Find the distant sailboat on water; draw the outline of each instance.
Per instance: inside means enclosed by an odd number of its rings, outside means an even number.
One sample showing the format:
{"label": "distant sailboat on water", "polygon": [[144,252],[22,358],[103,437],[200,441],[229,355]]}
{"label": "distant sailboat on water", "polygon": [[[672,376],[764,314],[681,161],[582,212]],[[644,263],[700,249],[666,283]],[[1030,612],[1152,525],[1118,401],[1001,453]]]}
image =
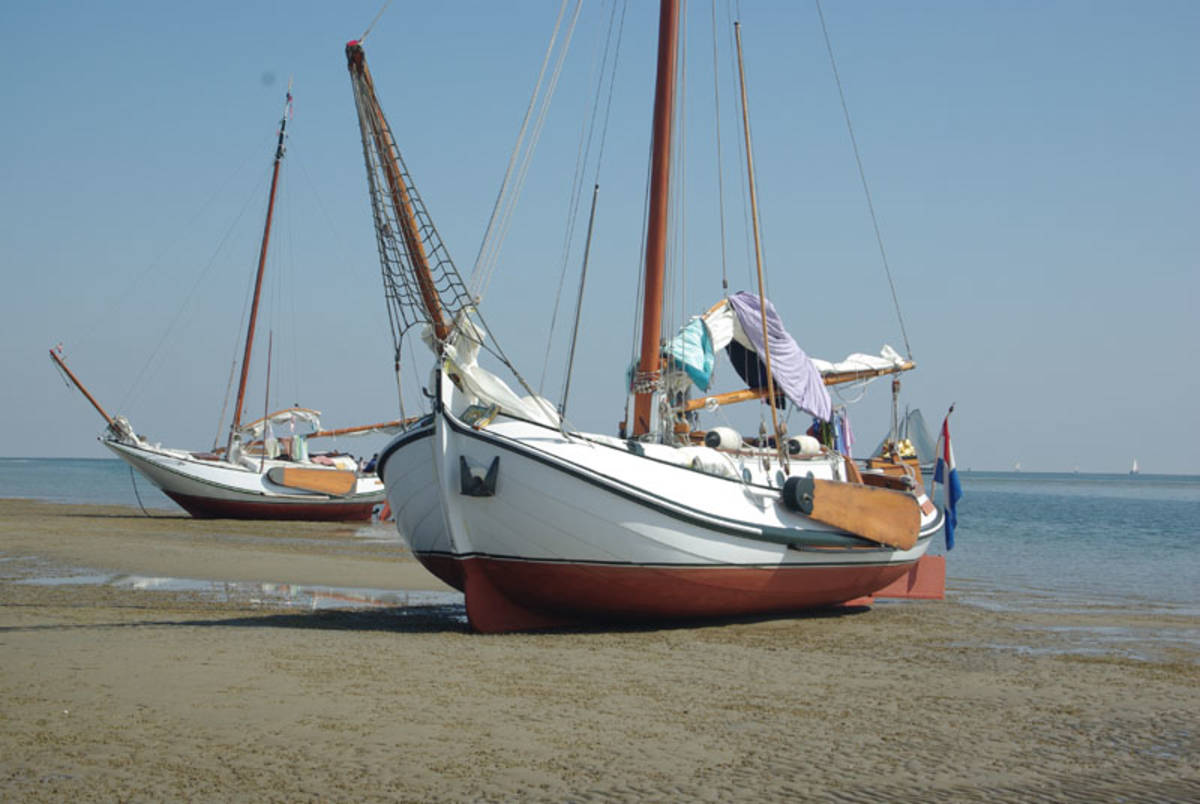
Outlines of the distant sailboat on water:
{"label": "distant sailboat on water", "polygon": [[1022,467],[1020,462],[1018,461],[1019,462],[1015,462],[1013,469],[1014,472],[1020,472],[1022,471]]}
{"label": "distant sailboat on water", "polygon": [[1137,459],[1135,458],[1132,463],[1131,470],[1130,468],[1129,474],[1136,475],[1140,473],[1140,471]]}

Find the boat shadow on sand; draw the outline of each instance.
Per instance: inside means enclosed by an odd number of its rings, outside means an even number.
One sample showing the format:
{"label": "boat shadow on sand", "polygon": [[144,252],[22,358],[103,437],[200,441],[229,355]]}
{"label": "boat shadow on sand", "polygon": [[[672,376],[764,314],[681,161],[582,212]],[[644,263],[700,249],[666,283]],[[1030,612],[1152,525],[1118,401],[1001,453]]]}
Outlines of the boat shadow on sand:
{"label": "boat shadow on sand", "polygon": [[[465,604],[435,606],[401,606],[368,610],[330,610],[314,612],[274,613],[215,621],[202,621],[195,624],[234,627],[256,627],[403,632],[449,632],[474,633],[467,619]],[[580,635],[606,633],[643,633],[751,624],[783,619],[800,620],[838,619],[866,613],[871,607],[864,605],[802,611],[789,614],[744,616],[714,619],[706,618],[659,621],[582,621],[575,625],[535,630],[509,632],[513,634],[552,633],[562,635]]]}
{"label": "boat shadow on sand", "polygon": [[197,519],[186,512],[166,512],[154,513],[149,515],[138,512],[66,512],[58,515],[67,518],[98,519],[117,519],[144,520],[149,519],[175,521]]}
{"label": "boat shadow on sand", "polygon": [[[267,612],[224,618],[145,619],[129,622],[41,625],[0,628],[0,634],[11,632],[81,630],[117,630],[143,628],[257,628],[405,633],[459,633],[473,635],[463,604],[383,607],[364,611],[343,609],[301,612]],[[535,631],[518,631],[511,634],[553,633],[558,635],[619,634],[645,633],[752,624],[776,620],[815,620],[849,618],[868,612],[871,607],[865,605],[803,611],[788,614],[646,622],[586,622],[575,625]]]}

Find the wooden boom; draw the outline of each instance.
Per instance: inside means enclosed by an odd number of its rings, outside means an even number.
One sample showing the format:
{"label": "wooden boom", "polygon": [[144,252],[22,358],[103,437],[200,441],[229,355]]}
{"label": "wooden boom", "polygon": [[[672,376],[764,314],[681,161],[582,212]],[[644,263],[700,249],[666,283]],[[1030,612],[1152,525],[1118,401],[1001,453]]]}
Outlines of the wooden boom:
{"label": "wooden boom", "polygon": [[[704,408],[710,400],[722,405],[763,398],[768,396],[768,390],[764,388],[746,389],[720,394],[712,395],[690,400],[684,404],[683,411],[688,412]],[[915,362],[909,361],[897,366],[883,368],[831,373],[824,376],[823,380],[827,386],[848,383],[911,370],[915,367]]]}
{"label": "wooden boom", "polygon": [[422,417],[411,417],[403,419],[374,424],[319,431],[309,434],[308,439],[352,434],[379,429],[405,427],[417,421]]}

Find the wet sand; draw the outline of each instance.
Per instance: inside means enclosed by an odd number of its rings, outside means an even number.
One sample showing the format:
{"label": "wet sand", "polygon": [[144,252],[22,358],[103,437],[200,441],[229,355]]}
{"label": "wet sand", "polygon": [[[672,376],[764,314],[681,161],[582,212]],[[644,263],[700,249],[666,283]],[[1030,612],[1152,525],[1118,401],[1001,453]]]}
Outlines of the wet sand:
{"label": "wet sand", "polygon": [[[955,601],[967,593],[952,581],[948,601],[885,602],[868,609],[769,620],[483,636],[467,632],[460,605],[312,611],[272,598],[139,589],[100,583],[52,585],[19,581],[86,572],[370,589],[445,590],[410,557],[385,529],[314,523],[203,522],[179,517],[145,518],[136,509],[0,500],[0,798],[7,800],[492,800],[600,801],[623,800],[1052,801],[1200,800],[1200,654],[1196,648],[1197,617],[1103,607],[1058,615],[989,610]],[[1087,639],[1116,633],[1121,642]]]}

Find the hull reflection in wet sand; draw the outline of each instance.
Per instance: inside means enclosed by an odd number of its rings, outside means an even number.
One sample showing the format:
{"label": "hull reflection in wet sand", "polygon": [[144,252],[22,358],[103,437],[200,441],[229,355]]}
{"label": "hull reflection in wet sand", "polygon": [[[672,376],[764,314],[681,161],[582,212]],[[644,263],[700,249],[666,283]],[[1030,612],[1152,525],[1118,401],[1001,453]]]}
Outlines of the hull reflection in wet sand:
{"label": "hull reflection in wet sand", "polygon": [[460,593],[447,591],[370,589],[260,582],[207,580],[188,578],[161,577],[109,573],[105,574],[72,574],[24,578],[17,583],[39,586],[107,586],[153,592],[194,593],[219,602],[246,602],[267,603],[310,610],[336,609],[459,608],[461,613],[463,598]]}

